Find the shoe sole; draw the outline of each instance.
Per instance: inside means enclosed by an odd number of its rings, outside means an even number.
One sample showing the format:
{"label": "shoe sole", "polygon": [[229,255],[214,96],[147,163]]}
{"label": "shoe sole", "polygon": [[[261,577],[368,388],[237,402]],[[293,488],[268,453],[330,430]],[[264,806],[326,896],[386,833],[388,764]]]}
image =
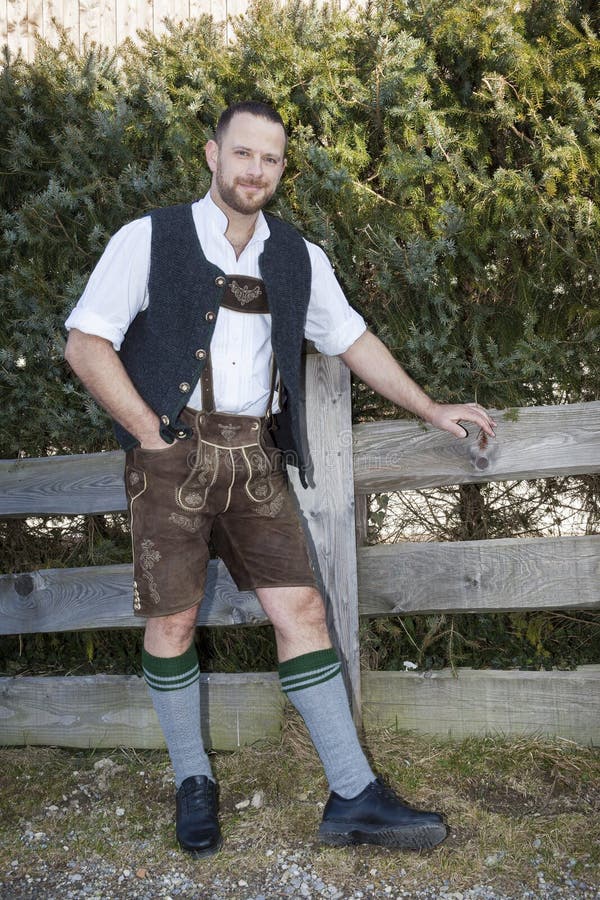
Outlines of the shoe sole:
{"label": "shoe sole", "polygon": [[318,835],[321,842],[330,846],[348,846],[360,844],[371,844],[391,848],[411,850],[420,850],[431,849],[439,844],[446,838],[448,831],[444,824],[415,827],[406,827],[368,831],[354,829],[350,831],[342,831],[340,824],[332,823],[322,823],[319,829]]}
{"label": "shoe sole", "polygon": [[205,849],[198,849],[186,847],[182,842],[178,842],[181,849],[190,857],[197,859],[208,857],[217,854],[222,846],[223,842],[221,839],[217,844],[212,847]]}

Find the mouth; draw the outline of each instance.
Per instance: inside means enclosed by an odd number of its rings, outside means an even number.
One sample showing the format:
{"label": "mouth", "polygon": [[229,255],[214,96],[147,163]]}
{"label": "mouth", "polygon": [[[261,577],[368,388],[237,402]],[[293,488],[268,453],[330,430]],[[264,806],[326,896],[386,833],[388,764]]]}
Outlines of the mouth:
{"label": "mouth", "polygon": [[251,182],[247,182],[237,181],[238,186],[243,190],[250,191],[256,191],[263,190],[265,187],[264,183]]}

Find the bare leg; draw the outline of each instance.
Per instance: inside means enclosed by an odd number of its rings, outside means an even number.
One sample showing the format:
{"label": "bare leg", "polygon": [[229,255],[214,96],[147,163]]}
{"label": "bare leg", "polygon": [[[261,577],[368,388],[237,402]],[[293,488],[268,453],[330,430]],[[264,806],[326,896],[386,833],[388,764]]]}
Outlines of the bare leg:
{"label": "bare leg", "polygon": [[194,636],[199,605],[175,614],[147,619],[144,640],[144,649],[153,655],[159,657],[173,657],[182,654],[190,647]]}
{"label": "bare leg", "polygon": [[259,588],[256,593],[262,606],[274,627],[279,661],[283,662],[307,653],[331,648],[331,642],[327,627],[324,603],[320,593],[314,588],[306,586],[295,587]]}

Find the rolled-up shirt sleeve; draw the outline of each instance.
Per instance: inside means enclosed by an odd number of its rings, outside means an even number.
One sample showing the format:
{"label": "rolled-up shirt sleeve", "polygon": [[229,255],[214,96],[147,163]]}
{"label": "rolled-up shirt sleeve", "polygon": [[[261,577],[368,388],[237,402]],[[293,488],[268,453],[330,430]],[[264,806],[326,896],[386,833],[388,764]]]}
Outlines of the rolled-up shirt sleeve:
{"label": "rolled-up shirt sleeve", "polygon": [[104,338],[112,343],[115,350],[119,350],[128,328],[135,317],[148,303],[148,281],[151,245],[151,219],[145,216],[122,227],[111,239],[92,273],[81,298],[65,322],[68,331],[72,328]]}
{"label": "rolled-up shirt sleeve", "polygon": [[342,354],[366,331],[367,326],[362,316],[350,306],[338,282],[332,267],[326,255],[318,246],[306,241],[312,268],[312,287],[305,328],[305,337],[313,342],[319,352],[331,356]]}

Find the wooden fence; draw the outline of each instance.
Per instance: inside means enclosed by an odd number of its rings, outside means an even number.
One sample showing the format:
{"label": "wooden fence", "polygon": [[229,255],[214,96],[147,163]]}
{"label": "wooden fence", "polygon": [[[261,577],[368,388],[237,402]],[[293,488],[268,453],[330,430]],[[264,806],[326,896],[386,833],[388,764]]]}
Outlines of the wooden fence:
{"label": "wooden fence", "polygon": [[[369,729],[386,726],[457,737],[485,732],[554,734],[583,743],[600,743],[600,664],[568,672],[540,672],[469,670],[430,672],[359,672],[358,616],[600,608],[600,536],[363,546],[367,494],[383,491],[600,472],[600,402],[497,413],[498,450],[485,472],[478,469],[471,450],[476,436],[462,440],[414,422],[392,421],[351,426],[349,371],[338,358],[307,356],[308,436],[315,467],[315,486],[304,491],[291,476],[327,600],[331,627],[342,657],[356,717]],[[134,675],[51,678],[0,678],[0,743],[103,747],[118,746],[162,747],[162,737],[142,680]],[[13,574],[0,577],[0,633],[9,634],[142,626],[132,614],[132,573],[129,564]],[[122,454],[118,452],[0,462],[0,515],[21,517],[46,514],[106,513],[125,509]],[[207,674],[201,682],[205,745],[224,750],[280,734],[284,702],[275,673]],[[238,592],[221,562],[213,561],[198,621],[200,625],[255,624],[266,620],[254,594]]]}
{"label": "wooden fence", "polygon": [[[80,50],[92,42],[108,47],[115,47],[127,38],[137,42],[139,31],[149,31],[159,35],[165,31],[165,21],[182,22],[195,19],[204,14],[211,15],[216,23],[225,23],[228,36],[232,37],[229,22],[246,11],[250,0],[0,0],[0,46],[7,45],[13,55],[20,51],[26,60],[32,60],[35,54],[37,38],[42,38],[53,44],[58,42],[59,26],[64,29],[69,37]],[[348,0],[340,0],[335,6],[343,8],[348,5]]]}

